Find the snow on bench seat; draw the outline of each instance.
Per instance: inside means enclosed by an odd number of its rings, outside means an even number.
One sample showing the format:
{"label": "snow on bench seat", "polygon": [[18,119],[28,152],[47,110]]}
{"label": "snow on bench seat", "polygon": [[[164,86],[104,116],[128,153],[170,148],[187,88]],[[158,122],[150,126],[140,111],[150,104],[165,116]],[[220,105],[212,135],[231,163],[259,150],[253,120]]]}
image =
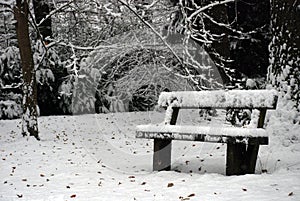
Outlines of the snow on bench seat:
{"label": "snow on bench seat", "polygon": [[176,99],[178,103],[175,107],[186,108],[234,108],[251,108],[260,109],[258,108],[274,109],[276,108],[277,96],[277,91],[275,90],[220,90],[213,91],[182,91],[166,92],[162,92],[159,97],[158,105],[162,107],[166,107],[170,105]]}
{"label": "snow on bench seat", "polygon": [[[265,145],[268,144],[268,136],[265,130],[261,128],[251,128],[229,127],[223,127],[201,126],[186,126],[176,125],[151,124],[147,125],[141,125],[137,126],[137,131],[136,138],[159,139],[181,140],[194,141],[210,142],[223,143],[239,143],[252,144],[252,143]],[[250,137],[252,139],[249,141]]]}

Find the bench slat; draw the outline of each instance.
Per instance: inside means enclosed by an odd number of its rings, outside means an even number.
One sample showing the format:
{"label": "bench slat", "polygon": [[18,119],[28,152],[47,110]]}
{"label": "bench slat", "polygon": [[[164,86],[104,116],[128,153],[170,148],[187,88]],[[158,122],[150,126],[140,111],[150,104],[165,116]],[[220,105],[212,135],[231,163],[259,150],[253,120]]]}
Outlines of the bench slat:
{"label": "bench slat", "polygon": [[136,138],[157,139],[166,139],[177,140],[196,141],[208,142],[223,143],[236,143],[255,144],[268,145],[268,136],[265,130],[261,128],[248,128],[226,127],[220,127],[198,126],[191,126],[169,125],[141,125],[137,127]]}
{"label": "bench slat", "polygon": [[276,90],[228,90],[230,91],[222,90],[217,90],[213,91],[182,91],[166,92],[162,92],[159,97],[158,105],[162,107],[166,107],[170,105],[175,99],[179,103],[173,107],[185,108],[183,109],[196,108],[236,108],[259,109],[263,108],[270,109],[276,109],[277,99],[278,98]]}

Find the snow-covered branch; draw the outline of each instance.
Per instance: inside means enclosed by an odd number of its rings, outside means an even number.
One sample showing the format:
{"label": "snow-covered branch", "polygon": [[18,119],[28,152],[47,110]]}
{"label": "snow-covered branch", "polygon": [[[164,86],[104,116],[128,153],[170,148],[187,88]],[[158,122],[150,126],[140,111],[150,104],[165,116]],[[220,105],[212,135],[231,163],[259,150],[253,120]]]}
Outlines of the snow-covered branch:
{"label": "snow-covered branch", "polygon": [[74,0],[70,0],[70,1],[62,5],[54,10],[53,10],[48,14],[50,15],[48,15],[40,21],[37,25],[38,26],[39,26],[53,15],[60,11],[74,2]]}
{"label": "snow-covered branch", "polygon": [[161,35],[161,34],[157,32],[159,31],[156,31],[154,27],[140,16],[135,10],[131,8],[129,4],[128,4],[122,0],[116,0],[119,2],[129,9],[132,13],[140,19],[138,20],[141,20],[145,25],[151,29],[153,33],[159,37],[159,38],[166,46],[176,58],[177,59],[179,63],[183,64],[181,59],[176,53],[173,49]]}
{"label": "snow-covered branch", "polygon": [[199,14],[204,11],[215,6],[225,4],[236,1],[234,0],[225,0],[223,1],[216,1],[212,3],[198,9],[191,14],[187,19],[189,21],[190,21]]}
{"label": "snow-covered branch", "polygon": [[103,49],[126,49],[126,47],[132,47],[132,45],[120,44],[122,45],[117,44],[113,45],[107,45],[89,46],[81,46],[75,45],[71,43],[67,43],[60,41],[55,41],[51,39],[51,43],[50,43],[46,46],[49,48],[54,46],[57,45],[71,48],[75,50],[90,51],[98,50]]}

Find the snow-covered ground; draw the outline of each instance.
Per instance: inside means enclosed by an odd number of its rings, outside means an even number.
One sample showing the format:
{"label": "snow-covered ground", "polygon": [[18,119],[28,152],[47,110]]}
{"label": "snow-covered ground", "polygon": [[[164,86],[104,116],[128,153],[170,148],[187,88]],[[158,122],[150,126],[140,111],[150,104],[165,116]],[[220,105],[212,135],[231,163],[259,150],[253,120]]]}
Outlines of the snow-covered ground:
{"label": "snow-covered ground", "polygon": [[[261,146],[255,175],[225,176],[225,158],[226,144],[174,141],[172,147],[172,171],[166,172],[152,172],[152,153],[153,141],[135,138],[135,127],[140,124],[155,123],[163,121],[164,113],[155,112],[123,113],[72,116],[52,116],[39,118],[39,125],[41,141],[37,141],[33,138],[23,138],[20,134],[21,127],[20,120],[0,120],[0,201],[21,200],[62,200],[85,200],[89,201],[98,200],[210,200],[300,200],[300,140],[288,138],[295,135],[290,132],[300,133],[300,126],[292,128],[290,126],[276,122],[269,125],[270,142],[269,146]],[[183,124],[200,123],[196,113],[184,113],[179,116],[179,123]]]}

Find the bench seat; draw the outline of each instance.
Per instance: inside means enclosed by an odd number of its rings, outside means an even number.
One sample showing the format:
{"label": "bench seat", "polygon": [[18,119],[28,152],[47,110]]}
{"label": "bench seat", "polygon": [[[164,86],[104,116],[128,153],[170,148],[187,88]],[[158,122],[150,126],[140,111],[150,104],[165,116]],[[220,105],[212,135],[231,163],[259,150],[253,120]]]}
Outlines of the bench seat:
{"label": "bench seat", "polygon": [[137,126],[137,130],[136,135],[137,138],[156,139],[178,140],[195,141],[207,142],[222,143],[234,143],[255,144],[268,145],[268,136],[266,130],[261,128],[252,128],[230,127],[223,127],[201,126],[195,126],[185,125],[186,126],[177,125],[150,124],[148,124],[150,125],[141,125]]}

